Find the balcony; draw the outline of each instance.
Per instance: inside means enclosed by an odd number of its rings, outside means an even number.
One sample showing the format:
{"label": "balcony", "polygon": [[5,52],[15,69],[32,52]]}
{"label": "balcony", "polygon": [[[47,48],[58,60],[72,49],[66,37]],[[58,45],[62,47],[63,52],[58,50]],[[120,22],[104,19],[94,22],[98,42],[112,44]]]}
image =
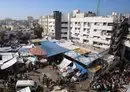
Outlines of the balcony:
{"label": "balcony", "polygon": [[93,42],[94,41],[101,43],[110,44],[110,39],[109,41],[100,39],[101,38],[93,38]]}
{"label": "balcony", "polygon": [[111,26],[98,26],[94,25],[91,27],[95,29],[106,30],[112,30],[114,28]]}
{"label": "balcony", "polygon": [[68,27],[68,24],[61,24],[61,27]]}
{"label": "balcony", "polygon": [[93,44],[93,46],[105,49],[107,49],[111,46],[103,45]]}

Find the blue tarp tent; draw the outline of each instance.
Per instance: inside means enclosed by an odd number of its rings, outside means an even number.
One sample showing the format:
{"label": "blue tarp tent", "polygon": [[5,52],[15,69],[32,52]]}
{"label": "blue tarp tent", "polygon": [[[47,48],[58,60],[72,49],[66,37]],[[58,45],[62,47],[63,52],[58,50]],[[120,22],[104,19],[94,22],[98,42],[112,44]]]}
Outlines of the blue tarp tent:
{"label": "blue tarp tent", "polygon": [[74,51],[69,51],[64,54],[74,59],[83,64],[88,66],[90,64],[95,60],[101,57],[102,56],[95,52],[92,52],[85,56],[81,55],[81,54]]}
{"label": "blue tarp tent", "polygon": [[53,56],[58,54],[63,53],[67,51],[69,51],[69,50],[60,46],[55,43],[48,41],[43,41],[42,44],[42,46],[41,46],[43,50],[47,53],[47,57]]}
{"label": "blue tarp tent", "polygon": [[87,69],[86,69],[82,66],[79,64],[75,62],[73,63],[77,66],[75,67],[78,68],[81,74],[87,74],[88,73]]}

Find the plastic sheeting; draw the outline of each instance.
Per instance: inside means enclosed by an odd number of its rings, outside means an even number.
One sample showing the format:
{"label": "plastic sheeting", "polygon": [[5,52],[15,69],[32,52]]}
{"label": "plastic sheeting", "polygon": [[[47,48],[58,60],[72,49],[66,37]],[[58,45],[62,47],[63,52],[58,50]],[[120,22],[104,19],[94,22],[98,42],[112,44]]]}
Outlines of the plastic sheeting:
{"label": "plastic sheeting", "polygon": [[66,68],[72,61],[69,60],[65,58],[63,60],[58,66],[60,69]]}
{"label": "plastic sheeting", "polygon": [[31,92],[30,88],[29,87],[25,87],[27,88],[22,89],[19,91],[16,92]]}
{"label": "plastic sheeting", "polygon": [[41,46],[44,51],[45,49],[46,54],[47,52],[47,57],[49,57],[62,53],[69,51],[69,50],[60,46],[55,43],[48,41],[43,41],[42,44],[42,46]]}
{"label": "plastic sheeting", "polygon": [[81,56],[81,54],[74,51],[69,51],[64,54],[66,55],[74,59],[75,59],[79,56]]}
{"label": "plastic sheeting", "polygon": [[89,65],[91,63],[95,60],[101,57],[98,53],[94,52],[93,54],[93,52],[85,56],[81,55],[81,54],[74,51],[69,51],[64,54],[72,58],[85,65]]}
{"label": "plastic sheeting", "polygon": [[88,73],[87,69],[86,69],[82,66],[79,64],[75,62],[74,64],[76,65],[76,68],[78,68],[81,74],[87,74]]}
{"label": "plastic sheeting", "polygon": [[46,54],[46,52],[42,49],[40,48],[42,47],[36,47],[34,48],[30,48],[29,51],[31,54],[39,56],[45,56]]}
{"label": "plastic sheeting", "polygon": [[10,67],[10,66],[14,65],[17,61],[17,57],[15,57],[11,59],[7,62],[2,65],[1,66],[2,71],[3,70]]}
{"label": "plastic sheeting", "polygon": [[27,60],[28,58],[28,62],[27,63],[31,62],[34,66],[37,60],[37,58],[35,57],[28,57]]}

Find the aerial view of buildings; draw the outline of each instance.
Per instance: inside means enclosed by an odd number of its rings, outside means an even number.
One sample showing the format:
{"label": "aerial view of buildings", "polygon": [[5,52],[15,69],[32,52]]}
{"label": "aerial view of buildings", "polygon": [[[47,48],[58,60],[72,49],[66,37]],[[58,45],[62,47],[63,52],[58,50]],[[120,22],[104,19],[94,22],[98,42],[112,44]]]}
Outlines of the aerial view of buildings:
{"label": "aerial view of buildings", "polygon": [[129,11],[130,1],[126,0],[108,0],[88,0],[84,1],[74,0],[70,1],[64,0],[49,0],[45,1],[39,0],[34,1],[28,0],[12,0],[8,1],[6,0],[0,2],[0,12],[1,10],[0,19],[0,92],[130,92],[130,13]]}

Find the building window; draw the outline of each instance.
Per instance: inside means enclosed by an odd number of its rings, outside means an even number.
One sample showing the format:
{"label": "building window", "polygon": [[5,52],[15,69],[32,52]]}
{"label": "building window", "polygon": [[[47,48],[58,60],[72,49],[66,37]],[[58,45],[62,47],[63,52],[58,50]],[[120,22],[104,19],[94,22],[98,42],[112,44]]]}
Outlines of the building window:
{"label": "building window", "polygon": [[2,55],[0,55],[0,60],[2,60]]}
{"label": "building window", "polygon": [[84,43],[88,43],[90,41],[85,39],[83,41]]}
{"label": "building window", "polygon": [[84,22],[84,25],[88,24],[86,23],[88,22]]}
{"label": "building window", "polygon": [[80,30],[80,28],[77,29]]}
{"label": "building window", "polygon": [[95,22],[94,25],[97,25],[97,22]]}
{"label": "building window", "polygon": [[74,23],[77,24],[77,22]]}
{"label": "building window", "polygon": [[86,24],[89,26],[90,26],[90,23]]}
{"label": "building window", "polygon": [[96,30],[98,29],[94,29],[94,32],[98,31]]}
{"label": "building window", "polygon": [[84,31],[86,31],[86,28],[84,28]]}
{"label": "building window", "polygon": [[113,26],[115,24],[111,23],[108,23],[108,26]]}
{"label": "building window", "polygon": [[62,29],[67,29],[67,27],[62,27]]}
{"label": "building window", "polygon": [[111,40],[109,39],[111,38],[106,38],[107,41]]}
{"label": "building window", "polygon": [[106,26],[106,23],[104,21],[103,26]]}
{"label": "building window", "polygon": [[62,24],[68,24],[68,22],[62,22]]}

